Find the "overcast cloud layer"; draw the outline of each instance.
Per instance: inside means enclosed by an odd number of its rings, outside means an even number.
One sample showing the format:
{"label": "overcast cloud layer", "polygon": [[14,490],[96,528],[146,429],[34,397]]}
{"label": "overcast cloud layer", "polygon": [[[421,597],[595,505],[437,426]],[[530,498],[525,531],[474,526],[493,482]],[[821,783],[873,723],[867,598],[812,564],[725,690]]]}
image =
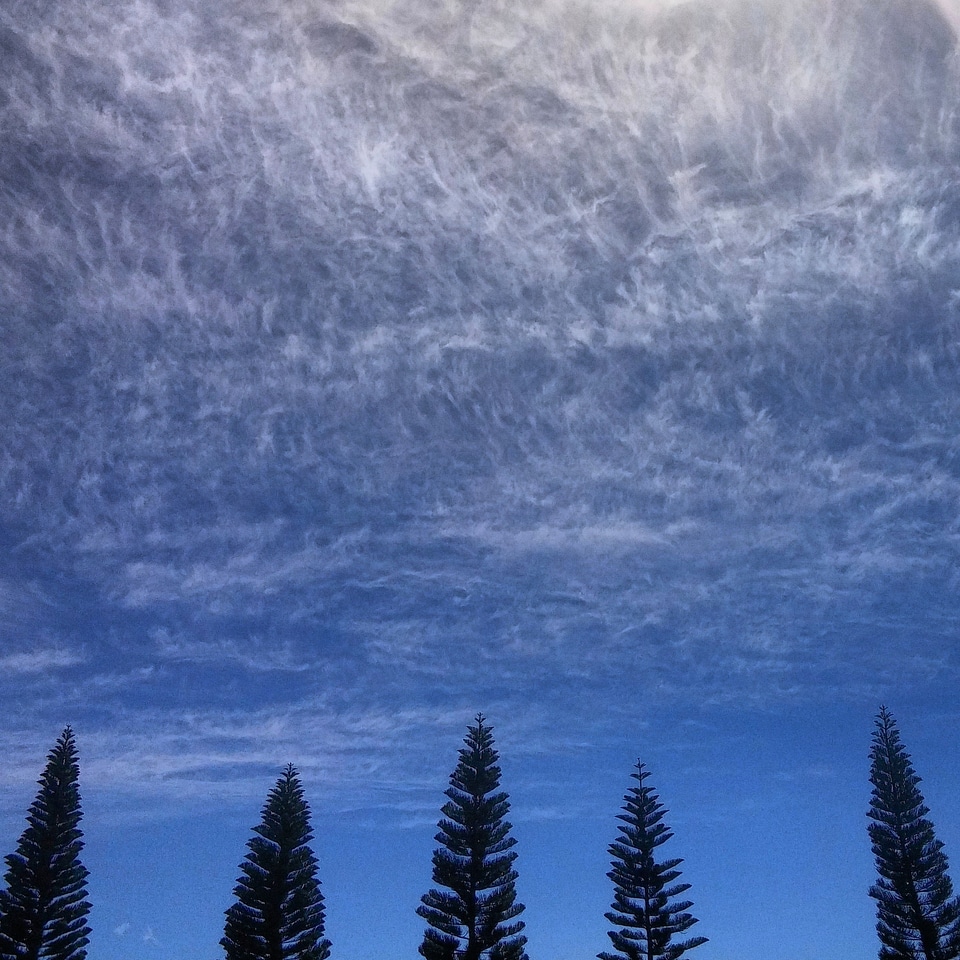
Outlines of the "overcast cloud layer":
{"label": "overcast cloud layer", "polygon": [[915,0],[694,3],[672,7],[483,0],[138,2],[120,4],[16,2],[0,8],[0,290],[3,337],[0,383],[0,689],[7,782],[30,780],[57,724],[80,719],[95,789],[226,798],[292,757],[323,784],[408,783],[411,758],[445,768],[465,718],[483,707],[521,742],[546,746],[597,735],[658,706],[856,699],[872,706],[891,689],[955,688],[960,476],[958,74],[953,33],[938,11]]}

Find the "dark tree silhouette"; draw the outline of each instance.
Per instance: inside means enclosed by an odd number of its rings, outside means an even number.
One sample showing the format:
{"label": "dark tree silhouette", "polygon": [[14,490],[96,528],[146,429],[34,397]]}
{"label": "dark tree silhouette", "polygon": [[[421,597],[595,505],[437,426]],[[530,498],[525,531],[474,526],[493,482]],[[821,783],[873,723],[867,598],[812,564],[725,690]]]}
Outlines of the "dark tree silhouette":
{"label": "dark tree silhouette", "polygon": [[602,952],[597,956],[602,960],[674,960],[689,950],[708,941],[702,936],[674,942],[673,938],[689,929],[697,920],[686,911],[693,905],[690,901],[670,901],[688,891],[690,884],[674,882],[681,876],[677,866],[684,861],[678,858],[657,862],[655,855],[657,848],[674,836],[662,821],[666,811],[651,787],[644,782],[650,774],[638,760],[636,772],[631,775],[639,784],[630,788],[625,796],[618,838],[609,847],[612,869],[607,875],[616,884],[612,910],[604,916],[620,928],[607,932],[617,953]]}
{"label": "dark tree silhouette", "polygon": [[423,896],[416,913],[429,923],[418,952],[427,960],[526,960],[524,923],[516,919],[525,907],[516,901],[514,862],[517,854],[511,850],[517,841],[509,835],[512,825],[504,819],[509,810],[508,794],[498,791],[501,773],[490,727],[480,714],[469,729],[445,795],[449,800],[441,809],[433,861],[433,882],[443,889],[432,889]]}
{"label": "dark tree silhouette", "polygon": [[221,942],[228,960],[327,960],[331,943],[324,938],[324,901],[316,874],[317,860],[308,844],[313,836],[310,826],[310,813],[296,769],[289,764],[270,793],[262,811],[262,818],[248,844],[249,852],[240,866],[241,873],[234,891],[236,901],[226,912],[225,930]]}
{"label": "dark tree silhouette", "polygon": [[927,817],[929,810],[918,787],[920,780],[902,743],[896,723],[886,707],[880,707],[872,740],[870,780],[873,786],[868,828],[879,879],[870,889],[870,894],[877,902],[877,930],[881,944],[879,960],[952,960],[960,955],[960,904],[954,896],[942,843],[936,838],[933,825]]}
{"label": "dark tree silhouette", "polygon": [[67,726],[49,754],[46,766],[38,783],[40,788],[27,817],[28,825],[21,836],[15,852],[7,857],[6,888],[0,895],[0,956],[5,960],[85,960],[90,930],[86,922],[90,907],[86,893],[87,870],[78,858],[83,847],[82,832],[79,827],[82,814],[78,784],[79,774],[78,754],[72,729]]}

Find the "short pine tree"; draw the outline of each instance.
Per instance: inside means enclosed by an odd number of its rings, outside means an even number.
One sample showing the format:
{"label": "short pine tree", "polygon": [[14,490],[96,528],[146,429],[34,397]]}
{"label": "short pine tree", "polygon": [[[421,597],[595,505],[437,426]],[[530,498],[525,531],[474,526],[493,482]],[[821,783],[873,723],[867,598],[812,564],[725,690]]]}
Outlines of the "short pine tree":
{"label": "short pine tree", "polygon": [[428,960],[526,960],[524,926],[517,918],[525,907],[516,901],[514,862],[517,854],[511,850],[517,841],[510,836],[511,824],[504,819],[509,810],[508,794],[498,791],[501,773],[490,727],[480,714],[469,728],[456,768],[452,774],[435,839],[439,845],[433,855],[433,882],[443,889],[432,889],[424,895],[416,913],[429,923],[418,952]]}
{"label": "short pine tree", "polygon": [[882,707],[875,722],[871,755],[871,781],[873,788],[868,816],[871,820],[868,829],[878,873],[878,880],[869,893],[877,902],[877,929],[881,945],[879,960],[953,960],[960,955],[960,904],[954,896],[942,843],[936,838],[911,760],[902,743],[896,723],[886,707]]}
{"label": "short pine tree", "polygon": [[15,852],[7,857],[6,888],[0,895],[0,958],[8,960],[84,960],[90,932],[86,919],[90,909],[86,891],[87,871],[80,859],[83,842],[80,828],[81,812],[78,753],[72,730],[67,726],[48,756],[47,764],[38,783],[40,789],[29,811],[28,825],[21,836]]}
{"label": "short pine tree", "polygon": [[324,938],[324,902],[317,876],[317,860],[308,845],[313,836],[310,826],[310,813],[296,769],[290,764],[278,780],[263,808],[261,823],[253,828],[255,835],[248,843],[249,852],[240,866],[241,873],[234,891],[236,901],[226,912],[225,930],[221,942],[228,960],[327,960],[331,943]]}
{"label": "short pine tree", "polygon": [[651,787],[644,782],[650,774],[638,760],[636,772],[631,775],[638,783],[625,796],[619,836],[609,847],[612,869],[607,875],[616,884],[612,910],[604,916],[619,928],[608,933],[616,953],[603,952],[597,956],[602,960],[675,960],[689,950],[708,941],[702,936],[674,942],[673,938],[689,929],[697,920],[687,912],[692,905],[690,901],[670,901],[689,890],[689,883],[675,883],[681,872],[676,869],[683,859],[678,858],[657,862],[654,851],[673,836],[662,821],[666,811]]}

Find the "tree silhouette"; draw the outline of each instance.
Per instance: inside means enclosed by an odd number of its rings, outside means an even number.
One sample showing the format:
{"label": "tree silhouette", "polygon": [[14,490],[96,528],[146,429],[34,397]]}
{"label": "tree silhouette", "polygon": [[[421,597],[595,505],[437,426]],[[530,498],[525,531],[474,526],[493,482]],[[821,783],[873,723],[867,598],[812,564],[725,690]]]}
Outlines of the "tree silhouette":
{"label": "tree silhouette", "polygon": [[612,869],[607,875],[616,884],[612,910],[604,916],[620,928],[607,932],[617,953],[602,952],[597,956],[602,960],[675,960],[688,950],[707,942],[707,937],[696,937],[672,943],[674,937],[690,928],[697,920],[686,911],[693,905],[690,901],[670,901],[688,891],[690,884],[676,882],[681,872],[675,868],[683,861],[679,858],[656,862],[655,850],[673,836],[662,821],[666,811],[651,787],[644,782],[650,774],[638,760],[636,771],[631,775],[639,784],[630,788],[625,796],[618,838],[609,847]]}
{"label": "tree silhouette", "polygon": [[78,754],[72,729],[67,726],[49,754],[46,766],[38,783],[40,788],[27,817],[28,825],[21,836],[15,852],[6,857],[5,890],[0,893],[0,956],[5,960],[85,960],[90,930],[86,922],[90,907],[86,893],[87,871],[78,857],[84,845],[79,824],[82,816],[78,784],[79,774]]}
{"label": "tree silhouette", "polygon": [[879,877],[869,893],[877,902],[877,930],[881,944],[879,960],[952,960],[960,955],[960,904],[954,896],[946,858],[928,815],[929,810],[918,787],[920,780],[902,743],[896,723],[886,707],[880,707],[872,740],[870,780],[873,786],[868,816],[871,820],[868,829]]}
{"label": "tree silhouette", "polygon": [[316,873],[317,861],[308,844],[313,836],[310,826],[310,813],[296,769],[289,764],[270,793],[262,811],[262,818],[248,844],[249,852],[240,866],[241,873],[234,891],[236,901],[226,912],[225,930],[221,942],[228,960],[327,960],[331,943],[324,938],[324,903]]}
{"label": "tree silhouette", "polygon": [[516,919],[525,907],[516,901],[515,884],[518,875],[512,867],[517,854],[511,850],[517,841],[509,835],[512,825],[504,819],[509,810],[508,794],[498,791],[501,773],[490,727],[478,713],[474,725],[470,726],[448,787],[435,841],[439,844],[433,855],[433,882],[444,890],[432,889],[423,896],[416,913],[429,923],[418,952],[427,960],[526,960],[524,923]]}

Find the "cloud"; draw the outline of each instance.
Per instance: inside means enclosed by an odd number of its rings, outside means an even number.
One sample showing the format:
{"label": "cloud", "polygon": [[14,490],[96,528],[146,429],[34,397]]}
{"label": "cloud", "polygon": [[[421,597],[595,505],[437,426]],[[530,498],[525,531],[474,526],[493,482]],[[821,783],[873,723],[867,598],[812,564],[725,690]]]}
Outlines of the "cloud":
{"label": "cloud", "polygon": [[259,672],[270,671],[301,672],[315,670],[318,662],[307,658],[289,641],[249,637],[239,641],[222,637],[211,640],[200,639],[193,634],[182,634],[175,636],[162,628],[152,632],[158,658],[165,661],[200,663],[210,662],[225,665],[232,661],[248,670]]}
{"label": "cloud", "polygon": [[960,5],[954,0],[938,0],[937,6],[949,21],[955,33],[960,32]]}
{"label": "cloud", "polygon": [[85,658],[77,652],[61,648],[43,648],[34,650],[7,654],[0,656],[0,671],[9,674],[45,674],[51,671],[66,669],[84,662]]}
{"label": "cloud", "polygon": [[[152,816],[170,809],[201,809],[213,799],[225,808],[258,803],[285,763],[294,762],[318,803],[331,811],[399,805],[408,813],[435,807],[436,783],[459,743],[466,723],[477,708],[466,706],[452,713],[448,708],[387,707],[344,704],[318,691],[311,699],[270,707],[177,711],[127,709],[103,729],[82,731],[83,792],[103,815]],[[424,765],[423,750],[429,743],[435,755]]]}
{"label": "cloud", "polygon": [[[340,715],[381,719],[399,706],[435,719],[441,704],[510,703],[516,713],[579,682],[581,715],[599,691],[612,716],[640,693],[712,703],[860,696],[886,681],[885,665],[905,633],[923,633],[900,679],[915,684],[958,668],[946,649],[957,587],[957,351],[956,39],[934,6],[805,0],[798,4],[479,4],[469,18],[453,5],[351,1],[321,13],[308,3],[269,4],[213,19],[193,0],[164,5],[80,5],[0,14],[0,43],[15,72],[1,103],[10,144],[2,165],[0,289],[8,337],[0,393],[0,493],[3,503],[0,605],[18,635],[0,653],[0,667],[22,687],[12,725],[47,728],[69,710],[89,716],[93,742],[120,720],[140,733],[127,750],[101,750],[103,778],[121,781],[114,759],[145,750],[145,782],[219,791],[250,749],[260,764],[297,744],[287,709],[309,730]],[[237,726],[219,737],[182,719],[210,709]],[[245,701],[267,737],[262,753],[235,707]],[[161,730],[153,748],[141,730],[148,720]],[[628,696],[616,683],[622,670],[635,677]]]}

